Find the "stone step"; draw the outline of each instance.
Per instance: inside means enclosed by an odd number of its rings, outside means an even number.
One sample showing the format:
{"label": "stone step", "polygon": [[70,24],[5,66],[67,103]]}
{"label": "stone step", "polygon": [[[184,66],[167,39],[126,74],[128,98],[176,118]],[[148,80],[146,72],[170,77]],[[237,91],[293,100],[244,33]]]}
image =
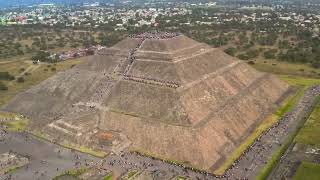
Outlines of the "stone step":
{"label": "stone step", "polygon": [[70,124],[63,121],[57,120],[59,121],[54,122],[54,125],[60,128],[64,129],[73,133],[76,134],[80,133],[82,129],[81,127]]}
{"label": "stone step", "polygon": [[76,143],[77,143],[79,137],[74,133],[68,130],[54,124],[54,123],[50,123],[52,124],[47,125],[46,131],[46,135],[47,133],[51,139],[59,140],[57,141],[60,143],[65,143],[63,142],[71,143],[69,142]]}

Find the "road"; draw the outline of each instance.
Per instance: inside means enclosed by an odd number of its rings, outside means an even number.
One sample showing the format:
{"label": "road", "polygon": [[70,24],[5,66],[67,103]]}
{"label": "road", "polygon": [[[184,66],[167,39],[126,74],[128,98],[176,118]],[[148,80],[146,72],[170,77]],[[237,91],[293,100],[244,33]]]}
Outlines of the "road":
{"label": "road", "polygon": [[66,170],[73,169],[77,167],[85,167],[86,163],[90,166],[100,160],[100,159],[87,154],[72,151],[68,149],[62,147],[34,137],[26,133],[6,132],[5,134],[3,129],[0,129],[0,136],[2,140],[0,143],[0,154],[11,151],[29,158],[30,164],[18,169],[11,174],[8,174],[0,178],[0,180],[6,180],[11,178],[13,180],[50,180],[54,177],[62,173]]}

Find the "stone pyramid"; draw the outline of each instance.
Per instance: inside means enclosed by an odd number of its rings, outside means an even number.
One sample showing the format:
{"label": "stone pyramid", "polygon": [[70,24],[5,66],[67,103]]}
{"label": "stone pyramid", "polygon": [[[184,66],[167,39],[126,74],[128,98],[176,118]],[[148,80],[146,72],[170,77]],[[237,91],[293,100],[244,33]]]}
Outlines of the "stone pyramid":
{"label": "stone pyramid", "polygon": [[29,128],[41,131],[59,142],[67,140],[76,144],[108,149],[115,152],[126,150],[137,151],[157,157],[180,162],[198,168],[208,170],[216,167],[248,136],[250,132],[277,104],[288,89],[288,85],[269,74],[259,72],[249,66],[245,63],[205,44],[199,43],[181,34],[157,33],[147,33],[128,37],[111,48],[102,49],[97,54],[78,66],[56,75],[20,94],[4,107],[4,110],[21,113],[33,119]]}

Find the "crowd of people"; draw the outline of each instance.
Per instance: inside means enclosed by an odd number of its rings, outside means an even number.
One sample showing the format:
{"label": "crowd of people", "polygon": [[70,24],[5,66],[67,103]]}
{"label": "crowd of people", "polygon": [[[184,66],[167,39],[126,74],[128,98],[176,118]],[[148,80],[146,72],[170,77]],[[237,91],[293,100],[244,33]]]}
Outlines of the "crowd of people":
{"label": "crowd of people", "polygon": [[111,77],[106,74],[108,73],[101,73],[103,74],[103,78],[100,80],[99,84],[99,88],[95,90],[95,92],[90,98],[89,102],[95,102],[101,104],[104,99],[103,97],[107,97],[111,91],[111,90],[114,86],[115,85],[114,82]]}
{"label": "crowd of people", "polygon": [[158,32],[154,31],[156,32],[149,32],[141,34],[133,35],[129,36],[132,38],[137,38],[141,39],[141,40],[134,49],[130,50],[128,58],[128,62],[129,62],[123,74],[124,78],[125,79],[147,84],[151,84],[158,85],[166,86],[172,88],[176,88],[180,87],[180,84],[176,82],[170,81],[160,80],[155,78],[145,77],[141,77],[130,75],[128,73],[133,63],[136,59],[135,54],[137,51],[141,46],[145,40],[146,39],[166,39],[174,37],[180,35],[177,33],[162,32]]}
{"label": "crowd of people", "polygon": [[136,57],[135,56],[136,51],[139,49],[145,40],[145,38],[141,38],[139,42],[136,46],[135,48],[130,50],[128,55],[127,60],[128,63],[127,64],[123,64],[125,65],[124,72],[120,74],[124,75],[123,76],[127,74],[130,70],[132,66],[134,61],[135,61]]}
{"label": "crowd of people", "polygon": [[[126,61],[121,61],[116,67],[114,71],[114,73],[118,75],[123,77],[124,79],[133,81],[141,83],[157,85],[164,86],[171,88],[177,88],[181,86],[179,83],[172,81],[160,80],[155,78],[147,77],[141,77],[130,75],[128,74],[133,64],[136,59],[135,55],[138,50],[146,39],[166,39],[175,37],[181,34],[177,33],[165,32],[156,31],[152,31],[154,32],[146,32],[146,33],[130,35],[129,37],[132,38],[136,38],[140,40],[136,46],[136,47],[130,50]],[[102,55],[106,55],[105,53],[99,52],[96,54]]]}
{"label": "crowd of people", "polygon": [[156,85],[165,86],[171,88],[177,88],[181,86],[179,83],[171,81],[160,80],[158,79],[147,77],[136,76],[130,75],[126,75],[125,74],[124,79],[133,81],[146,84]]}
{"label": "crowd of people", "polygon": [[[110,155],[105,159],[96,164],[96,169],[98,169],[100,173],[104,172],[108,174],[110,172],[118,172],[115,174],[120,174],[121,177],[125,176],[127,172],[134,171],[142,171],[150,173],[152,176],[164,179],[168,179],[164,177],[181,176],[188,177],[192,179],[226,179],[226,176],[217,176],[212,174],[205,171],[198,170],[194,168],[189,167],[170,161],[160,159],[152,157],[146,156],[138,152],[123,152],[119,155]],[[163,174],[158,172],[165,172]]]}
{"label": "crowd of people", "polygon": [[[289,124],[295,121],[299,121],[299,118],[301,118],[311,110],[316,96],[320,95],[320,86],[315,86],[307,90],[304,96],[298,103],[293,110],[287,113],[276,123],[269,128],[260,135],[239,157],[225,172],[225,176],[235,178],[240,178],[242,175],[241,179],[246,179],[250,176],[246,173],[251,173],[248,171],[252,171],[255,169],[250,169],[249,164],[254,163],[256,166],[260,165],[262,166],[267,163],[267,158],[270,152],[272,153],[272,147],[278,146],[282,145],[280,139],[284,137],[288,134],[289,128]],[[274,141],[267,141],[271,139]]]}
{"label": "crowd of people", "polygon": [[[176,163],[175,161],[171,161],[157,158],[150,156],[147,157],[157,161],[162,161],[163,163],[167,163],[172,165],[183,170],[185,173],[184,175],[188,174],[189,171],[191,171],[195,173],[200,174],[203,176],[210,177],[219,178],[226,178],[226,176],[224,175],[217,175],[210,173],[206,171],[200,170],[192,167],[186,166],[182,164]],[[145,155],[138,152],[131,152],[134,154],[139,156],[144,157]]]}
{"label": "crowd of people", "polygon": [[151,32],[146,32],[144,33],[131,35],[129,36],[130,38],[149,39],[168,39],[176,37],[180,35],[180,33],[172,32],[153,31],[149,31]]}

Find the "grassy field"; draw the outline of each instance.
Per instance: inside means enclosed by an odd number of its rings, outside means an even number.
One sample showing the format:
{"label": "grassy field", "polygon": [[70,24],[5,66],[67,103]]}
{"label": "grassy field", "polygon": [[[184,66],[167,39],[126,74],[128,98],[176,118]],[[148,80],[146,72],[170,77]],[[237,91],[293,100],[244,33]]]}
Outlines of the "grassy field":
{"label": "grassy field", "polygon": [[21,76],[26,80],[22,83],[15,81],[1,81],[8,87],[8,91],[0,91],[0,107],[6,103],[13,97],[19,93],[28,89],[32,86],[37,84],[55,74],[60,71],[63,71],[71,68],[72,65],[78,64],[82,62],[87,58],[85,57],[76,59],[65,61],[59,63],[53,64],[42,63],[37,65],[33,64],[29,61],[15,61],[7,63],[0,64],[0,72],[8,72],[11,74],[16,76],[19,75],[21,68],[25,69],[30,68],[29,74]]}
{"label": "grassy field", "polygon": [[[278,150],[273,153],[271,158],[267,163],[261,170],[256,178],[258,180],[262,180],[266,179],[272,170],[273,168],[278,162],[281,157],[286,151],[287,149],[294,140],[296,140],[299,135],[301,131],[304,127],[301,129],[299,129],[291,134],[290,135]],[[296,85],[302,86],[303,91],[301,92],[304,92],[304,90],[312,85],[317,84],[319,84],[318,79],[304,79],[300,77],[296,77],[295,79],[290,79],[290,83],[294,83]],[[304,139],[309,137],[307,136],[313,136],[317,137],[318,136],[317,142],[319,143],[319,134],[316,129],[316,128],[311,127],[310,129],[314,130],[308,132],[308,131],[303,134],[300,135],[301,139],[300,138],[301,142],[306,142],[305,140],[307,139]],[[319,112],[320,98],[318,98],[317,106],[310,116],[307,121],[314,118],[319,118]],[[314,125],[312,121],[310,126]],[[308,127],[305,128],[308,129]]]}
{"label": "grassy field", "polygon": [[121,177],[122,180],[126,180],[135,179],[135,177],[139,175],[140,173],[141,175],[141,171],[131,170],[133,171],[129,171],[128,173]]}
{"label": "grassy field", "polygon": [[181,176],[178,176],[174,179],[177,180],[186,180],[186,178]]}
{"label": "grassy field", "polygon": [[24,131],[26,128],[28,124],[29,120],[19,115],[11,113],[4,112],[0,112],[0,118],[3,119],[8,119],[8,121],[1,122],[0,125],[3,126],[3,125],[7,127],[7,130],[12,131],[16,131],[14,132],[20,131]]}
{"label": "grassy field", "polygon": [[256,180],[264,180],[268,177],[272,170],[278,162],[281,157],[286,151],[288,147],[289,147],[293,140],[296,134],[294,133],[289,136],[281,146],[281,147],[274,152],[273,153],[271,157],[268,161],[266,165],[262,168],[258,175],[257,174]]}
{"label": "grassy field", "polygon": [[106,176],[102,179],[105,180],[112,180],[113,178],[112,174],[110,174]]}
{"label": "grassy field", "polygon": [[320,165],[318,164],[310,163],[306,162],[302,162],[302,163],[299,167],[293,179],[294,180],[319,180],[320,178]]}
{"label": "grassy field", "polygon": [[320,83],[320,78],[307,78],[299,76],[287,75],[279,75],[279,78],[283,80],[289,84],[295,86],[300,86],[309,87],[313,85],[319,85]]}
{"label": "grassy field", "polygon": [[19,74],[20,73],[20,69],[22,68],[26,68],[30,67],[31,63],[27,63],[26,61],[8,61],[10,62],[2,63],[0,65],[0,71],[3,72],[9,72],[11,75],[15,76]]}
{"label": "grassy field", "polygon": [[[318,97],[318,102],[315,108],[310,116],[304,125],[298,133],[294,140],[297,143],[307,145],[311,145],[314,147],[320,148],[320,135],[319,131],[320,125],[320,97]],[[299,167],[293,179],[296,180],[302,180],[306,179],[311,180],[319,180],[320,178],[320,165],[306,162],[302,162],[302,163]]]}
{"label": "grassy field", "polygon": [[302,128],[299,132],[295,139],[295,142],[302,144],[312,145],[317,147],[320,148],[320,130],[319,132],[320,126],[320,102],[319,102],[306,122]]}
{"label": "grassy field", "polygon": [[299,76],[315,78],[320,78],[320,69],[318,69],[314,68],[307,64],[295,63],[291,63],[282,61],[270,60],[265,60],[259,59],[253,62],[255,62],[254,66],[253,64],[252,66],[258,70],[275,74],[283,74]]}
{"label": "grassy field", "polygon": [[24,61],[31,61],[31,59],[32,55],[30,54],[26,54],[24,55],[18,56],[6,58],[0,58],[0,64],[10,62],[21,61],[19,62]]}
{"label": "grassy field", "polygon": [[15,165],[17,166],[8,167],[10,168],[5,168],[0,170],[0,174],[10,174],[8,173],[12,174],[13,173],[20,168],[24,166],[25,165]]}
{"label": "grassy field", "polygon": [[[73,179],[78,179],[79,176],[84,173],[88,171],[88,168],[78,168],[80,169],[75,169],[69,170],[53,178],[53,180],[66,179],[67,179],[69,178],[67,177],[71,177],[68,179]],[[72,177],[73,177],[75,178],[70,178]],[[66,178],[63,178],[64,177]]]}
{"label": "grassy field", "polygon": [[7,130],[12,131],[24,131],[26,128],[28,124],[28,120],[26,119],[21,119],[23,120],[18,120],[10,121],[3,124],[8,127]]}

